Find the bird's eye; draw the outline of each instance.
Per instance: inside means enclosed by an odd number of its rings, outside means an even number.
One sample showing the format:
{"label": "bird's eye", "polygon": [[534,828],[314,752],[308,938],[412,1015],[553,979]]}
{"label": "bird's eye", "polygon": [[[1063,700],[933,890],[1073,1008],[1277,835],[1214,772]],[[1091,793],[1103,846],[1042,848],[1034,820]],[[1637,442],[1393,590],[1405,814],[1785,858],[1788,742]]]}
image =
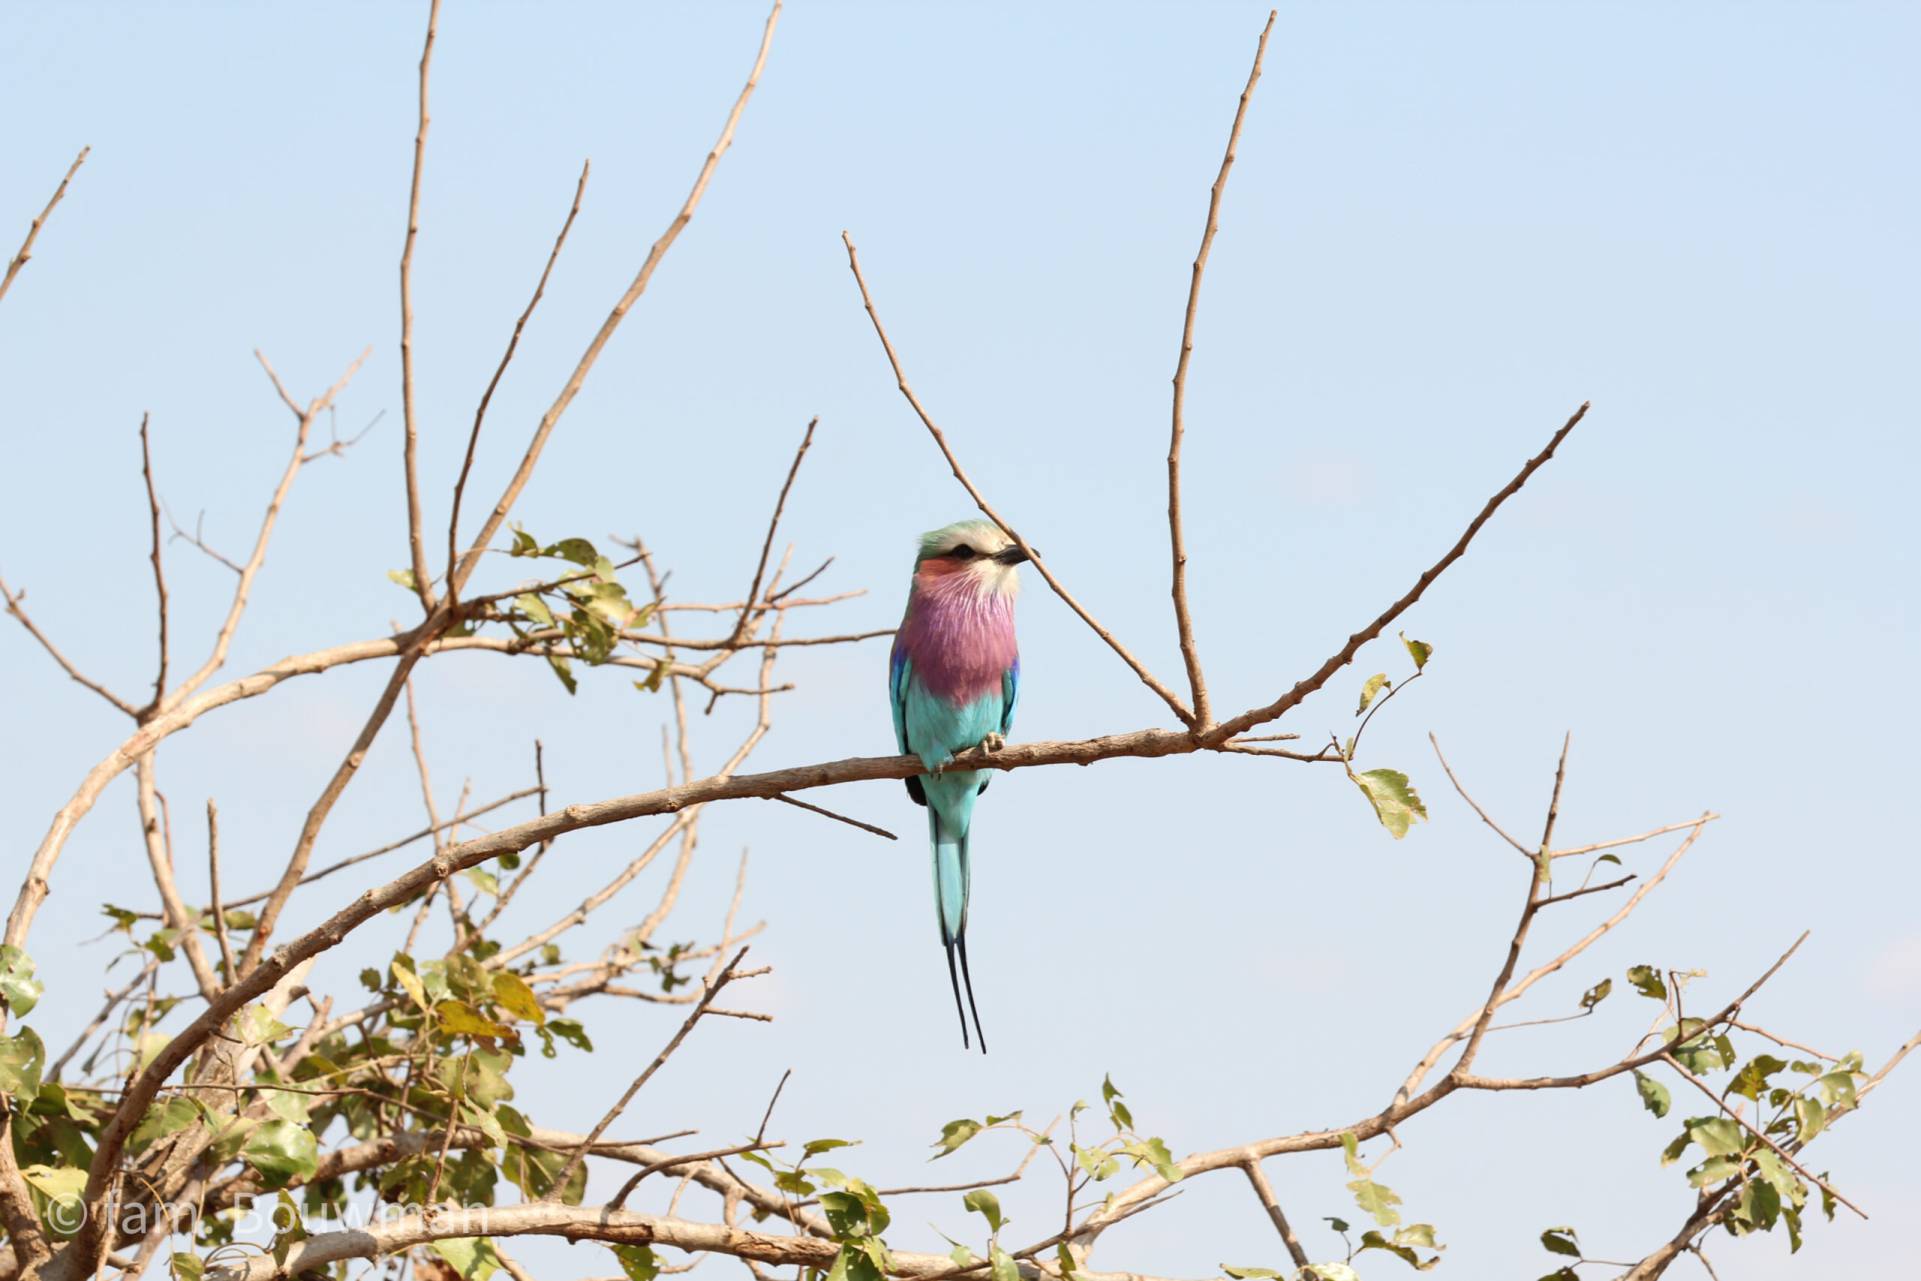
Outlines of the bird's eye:
{"label": "bird's eye", "polygon": [[955,559],[965,561],[974,557],[976,553],[971,546],[963,544],[954,548],[950,553]]}

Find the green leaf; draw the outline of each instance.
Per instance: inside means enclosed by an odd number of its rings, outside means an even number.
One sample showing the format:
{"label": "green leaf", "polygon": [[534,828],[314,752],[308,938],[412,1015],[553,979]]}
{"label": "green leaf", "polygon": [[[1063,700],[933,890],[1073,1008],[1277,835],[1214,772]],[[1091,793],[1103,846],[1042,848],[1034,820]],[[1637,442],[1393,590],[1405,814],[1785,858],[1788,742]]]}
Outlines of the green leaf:
{"label": "green leaf", "polygon": [[514,598],[514,603],[521,613],[542,628],[552,628],[555,624],[555,617],[545,602],[538,596],[531,593],[522,593]]}
{"label": "green leaf", "polygon": [[1542,1232],[1540,1239],[1544,1248],[1551,1253],[1578,1258],[1583,1256],[1578,1244],[1578,1236],[1575,1228],[1563,1225],[1547,1229]]}
{"label": "green leaf", "polygon": [[1786,1069],[1788,1065],[1785,1060],[1763,1053],[1750,1060],[1736,1075],[1729,1088],[1733,1092],[1758,1101],[1766,1090],[1771,1076]]}
{"label": "green leaf", "polygon": [[1226,1265],[1222,1264],[1221,1269],[1225,1275],[1238,1281],[1270,1281],[1277,1278],[1283,1278],[1285,1274],[1272,1269],[1260,1267]]}
{"label": "green leaf", "polygon": [[1019,1110],[1010,1113],[1001,1115],[989,1114],[986,1118],[986,1124],[990,1127],[1000,1125],[1007,1122],[1019,1120],[1023,1113]]}
{"label": "green leaf", "polygon": [[619,1262],[622,1270],[631,1281],[652,1281],[659,1275],[659,1266],[651,1249],[643,1245],[616,1245],[611,1248]]}
{"label": "green leaf", "polygon": [[584,567],[592,567],[601,557],[591,542],[583,538],[574,537],[564,539],[547,547],[542,554],[549,557],[561,557]]}
{"label": "green leaf", "polygon": [[312,1176],[317,1166],[317,1142],[311,1130],[283,1119],[274,1119],[259,1126],[248,1139],[240,1155],[260,1173],[269,1188],[279,1187],[295,1180],[303,1181]]}
{"label": "green leaf", "polygon": [[1362,687],[1355,716],[1358,716],[1365,712],[1375,698],[1383,689],[1391,687],[1391,682],[1385,673],[1377,673],[1367,678]]}
{"label": "green leaf", "polygon": [[175,1096],[149,1107],[134,1130],[129,1141],[134,1150],[142,1149],[153,1142],[193,1125],[200,1117],[200,1110],[190,1098]]}
{"label": "green leaf", "polygon": [[[1412,1246],[1399,1240],[1401,1233],[1397,1233],[1394,1240],[1387,1239],[1378,1230],[1369,1230],[1363,1234],[1357,1252],[1373,1249],[1391,1253],[1419,1271],[1429,1270],[1441,1261],[1438,1253],[1424,1262]],[[1432,1231],[1428,1224],[1419,1226],[1429,1227],[1429,1236]]]}
{"label": "green leaf", "polygon": [[1384,768],[1350,775],[1369,801],[1379,820],[1395,839],[1404,838],[1413,822],[1427,819],[1426,807],[1404,773]]}
{"label": "green leaf", "polygon": [[1739,1172],[1742,1163],[1736,1158],[1721,1156],[1711,1157],[1689,1172],[1688,1178],[1691,1185],[1699,1188],[1731,1178]]}
{"label": "green leaf", "polygon": [[1072,1150],[1078,1164],[1090,1177],[1097,1181],[1105,1181],[1119,1171],[1119,1161],[1102,1147],[1085,1147],[1077,1145]]}
{"label": "green leaf", "polygon": [[955,1244],[948,1256],[957,1266],[964,1268],[969,1267],[978,1261],[977,1257],[967,1246],[960,1244]]}
{"label": "green leaf", "polygon": [[803,1158],[810,1158],[821,1153],[839,1148],[856,1145],[851,1141],[830,1138],[807,1141],[804,1145],[803,1152]]}
{"label": "green leaf", "polygon": [[1583,1011],[1591,1011],[1611,993],[1612,983],[1611,978],[1603,978],[1601,981],[1586,991],[1581,998],[1580,1005]]}
{"label": "green leaf", "polygon": [[519,1018],[540,1025],[545,1025],[546,1016],[533,991],[520,976],[508,971],[499,971],[494,974],[491,983],[494,999],[503,1008]]}
{"label": "green leaf", "polygon": [[1779,1218],[1782,1205],[1781,1195],[1772,1184],[1764,1180],[1752,1180],[1744,1187],[1737,1211],[1738,1217],[1759,1230],[1771,1230]]}
{"label": "green leaf", "polygon": [[1658,1118],[1665,1117],[1670,1109],[1671,1103],[1670,1092],[1664,1084],[1654,1078],[1636,1070],[1633,1074],[1637,1091],[1646,1109]]}
{"label": "green leaf", "polygon": [[1856,1100],[1856,1087],[1852,1073],[1845,1071],[1834,1071],[1821,1077],[1814,1083],[1826,1096],[1827,1106],[1831,1110],[1853,1106]]}
{"label": "green leaf", "polygon": [[204,1271],[204,1263],[197,1255],[185,1252],[175,1252],[169,1257],[170,1269],[174,1281],[201,1281]]}
{"label": "green leaf", "polygon": [[411,569],[389,569],[386,576],[393,582],[411,591],[416,590],[417,586],[415,576]]}
{"label": "green leaf", "polygon": [[570,695],[577,693],[577,681],[573,675],[570,661],[563,655],[547,650],[544,655],[552,670]]}
{"label": "green leaf", "polygon": [[135,912],[109,904],[103,904],[102,912],[114,921],[113,930],[130,934],[137,924],[141,917]]}
{"label": "green leaf", "polygon": [[1647,965],[1634,965],[1627,970],[1627,980],[1641,996],[1665,1001],[1669,995],[1660,971],[1655,967]]}
{"label": "green leaf", "polygon": [[1746,1146],[1745,1132],[1731,1120],[1723,1117],[1691,1118],[1685,1123],[1690,1138],[1710,1156],[1738,1156]]}
{"label": "green leaf", "polygon": [[[1370,1168],[1361,1161],[1358,1154],[1358,1139],[1352,1131],[1342,1133],[1341,1138],[1344,1160],[1348,1172],[1357,1176],[1364,1177],[1370,1172]],[[1336,1227],[1337,1232],[1347,1232],[1347,1226]]]}
{"label": "green leaf", "polygon": [[1408,651],[1418,671],[1423,670],[1433,651],[1433,647],[1425,641],[1408,639],[1403,631],[1398,635]]}
{"label": "green leaf", "polygon": [[997,1234],[1005,1221],[1003,1217],[998,1199],[992,1191],[983,1188],[967,1192],[963,1198],[964,1208],[981,1214],[989,1223],[990,1231]]}
{"label": "green leaf", "polygon": [[1773,1187],[1785,1201],[1798,1201],[1806,1191],[1789,1165],[1771,1150],[1763,1148],[1754,1153],[1753,1159],[1761,1177]]}
{"label": "green leaf", "polygon": [[1347,1221],[1335,1216],[1323,1216],[1337,1234],[1345,1234],[1350,1230],[1351,1226]]}
{"label": "green leaf", "polygon": [[550,1020],[546,1025],[549,1031],[578,1049],[591,1053],[594,1047],[578,1020],[567,1018],[556,1018]]}
{"label": "green leaf", "polygon": [[86,1169],[79,1165],[56,1167],[43,1164],[34,1164],[22,1168],[21,1173],[37,1195],[35,1200],[45,1202],[36,1206],[42,1221],[55,1235],[64,1238],[74,1235],[83,1223],[86,1215],[84,1193],[88,1175]]}
{"label": "green leaf", "polygon": [[1319,1281],[1360,1281],[1359,1276],[1351,1266],[1343,1262],[1313,1263],[1310,1270]]}
{"label": "green leaf", "polygon": [[499,1258],[488,1238],[450,1238],[430,1243],[429,1248],[450,1266],[465,1281],[484,1281],[500,1268]]}
{"label": "green leaf", "polygon": [[1365,1178],[1349,1182],[1347,1186],[1354,1196],[1358,1206],[1373,1217],[1377,1224],[1384,1227],[1391,1227],[1400,1224],[1400,1214],[1394,1207],[1402,1203],[1401,1198],[1386,1186]]}
{"label": "green leaf", "polygon": [[991,1273],[994,1281],[1019,1281],[1020,1276],[1019,1267],[1011,1256],[997,1244],[991,1244],[989,1256]]}
{"label": "green leaf", "polygon": [[24,1028],[12,1038],[0,1038],[0,1094],[16,1095],[19,1108],[30,1104],[40,1090],[45,1062],[45,1048],[37,1034],[30,1028]]}
{"label": "green leaf", "polygon": [[44,985],[34,978],[35,968],[30,957],[20,948],[9,944],[0,946],[0,999],[4,1000],[7,1011],[14,1017],[23,1017],[32,1011],[44,991]]}
{"label": "green leaf", "polygon": [[299,1207],[287,1193],[282,1191],[277,1196],[271,1215],[271,1221],[276,1230],[271,1245],[271,1254],[276,1264],[283,1269],[293,1246],[308,1239],[310,1235],[301,1217]]}
{"label": "green leaf", "polygon": [[943,1126],[941,1135],[934,1146],[940,1149],[930,1160],[937,1160],[957,1150],[983,1129],[982,1123],[968,1118],[962,1118],[950,1122]]}
{"label": "green leaf", "polygon": [[499,887],[498,880],[494,874],[480,867],[463,869],[462,876],[483,893],[493,897],[499,897]]}
{"label": "green leaf", "polygon": [[289,1026],[281,1022],[262,1004],[254,1004],[243,1009],[236,1021],[236,1029],[247,1046],[261,1046],[270,1045],[285,1037],[291,1030]]}
{"label": "green leaf", "polygon": [[1802,1095],[1795,1100],[1795,1111],[1798,1128],[1797,1137],[1804,1144],[1820,1132],[1826,1125],[1826,1109],[1820,1100]]}

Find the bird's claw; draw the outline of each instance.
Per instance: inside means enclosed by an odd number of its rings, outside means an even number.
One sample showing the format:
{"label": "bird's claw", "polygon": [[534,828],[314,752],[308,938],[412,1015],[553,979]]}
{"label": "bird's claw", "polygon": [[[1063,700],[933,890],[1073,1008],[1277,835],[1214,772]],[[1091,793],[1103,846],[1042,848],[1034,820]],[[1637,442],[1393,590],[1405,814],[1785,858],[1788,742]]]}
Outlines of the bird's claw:
{"label": "bird's claw", "polygon": [[998,732],[989,732],[982,740],[980,746],[989,753],[997,753],[1005,747],[1005,740],[1002,734]]}

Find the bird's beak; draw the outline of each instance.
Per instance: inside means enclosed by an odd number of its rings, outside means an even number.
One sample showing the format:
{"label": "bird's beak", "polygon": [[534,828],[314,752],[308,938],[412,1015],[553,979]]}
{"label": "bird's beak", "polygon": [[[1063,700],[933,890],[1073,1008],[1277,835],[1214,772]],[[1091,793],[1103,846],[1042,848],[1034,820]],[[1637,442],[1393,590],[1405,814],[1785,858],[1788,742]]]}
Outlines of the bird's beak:
{"label": "bird's beak", "polygon": [[1027,562],[1030,558],[1027,553],[1018,546],[1011,546],[995,554],[994,559],[999,563],[1006,566],[1012,566]]}

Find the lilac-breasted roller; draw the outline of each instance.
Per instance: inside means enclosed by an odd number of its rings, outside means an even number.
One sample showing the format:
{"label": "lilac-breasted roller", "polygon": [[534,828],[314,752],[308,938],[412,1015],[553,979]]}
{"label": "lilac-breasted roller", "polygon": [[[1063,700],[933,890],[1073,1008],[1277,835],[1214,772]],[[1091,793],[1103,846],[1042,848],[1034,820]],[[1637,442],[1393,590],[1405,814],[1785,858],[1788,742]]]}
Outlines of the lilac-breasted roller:
{"label": "lilac-breasted roller", "polygon": [[[904,780],[911,798],[928,809],[937,915],[965,1047],[968,1043],[967,1013],[972,1010],[975,1033],[981,1034],[964,945],[971,879],[970,828],[976,798],[988,788],[991,770],[937,771],[957,754],[1009,733],[1018,696],[1019,670],[1014,618],[1018,581],[1016,566],[1028,558],[996,524],[978,518],[953,524],[922,536],[904,615],[893,645],[890,668],[890,699],[899,750],[919,757],[930,772]],[[967,987],[967,1008],[961,1008],[961,981]]]}

